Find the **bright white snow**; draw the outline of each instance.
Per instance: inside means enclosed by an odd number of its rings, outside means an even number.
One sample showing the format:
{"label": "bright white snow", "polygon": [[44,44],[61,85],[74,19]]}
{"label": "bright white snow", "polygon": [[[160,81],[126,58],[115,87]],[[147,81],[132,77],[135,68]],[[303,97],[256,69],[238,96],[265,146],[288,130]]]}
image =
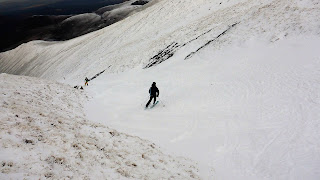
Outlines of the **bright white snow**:
{"label": "bright white snow", "polygon": [[65,85],[35,78],[8,75],[0,73],[0,179],[118,179],[198,179],[196,165],[183,158],[178,158],[163,154],[155,144],[137,137],[124,134],[99,124],[86,121],[82,105],[86,98],[85,92]]}
{"label": "bright white snow", "polygon": [[[83,84],[84,77],[91,77],[106,69],[104,74],[90,82],[85,89],[93,99],[86,105],[86,114],[90,120],[104,124],[123,132],[135,135],[152,141],[164,148],[169,153],[189,157],[199,162],[200,174],[203,179],[320,179],[320,137],[319,133],[320,115],[320,20],[320,4],[318,0],[231,0],[227,1],[209,0],[159,0],[155,1],[148,8],[106,28],[69,41],[53,43],[38,41],[27,43],[13,50],[0,54],[0,72],[35,76],[76,85]],[[143,69],[152,57],[172,43],[177,43],[178,47],[171,58],[159,65],[148,69]],[[160,90],[160,102],[154,109],[144,110],[144,106],[148,98],[148,89],[153,81],[156,81]],[[211,43],[186,60],[187,56],[210,41]]]}
{"label": "bright white snow", "polygon": [[136,67],[140,67],[148,63],[149,59],[173,42],[184,44],[210,30],[210,32],[187,45],[187,52],[193,51],[222,32],[229,26],[235,23],[240,23],[216,43],[214,49],[245,41],[252,38],[261,38],[274,41],[287,37],[292,37],[303,34],[313,34],[319,36],[320,32],[320,23],[318,19],[320,15],[320,5],[318,1],[310,0],[299,1],[295,0],[280,0],[275,1],[269,0],[256,1],[252,0],[232,0],[224,2],[216,0],[203,0],[199,1],[189,0],[180,1],[172,0],[159,0],[151,2],[150,7],[106,28],[69,41],[55,43],[51,42],[35,41],[24,44],[13,50],[0,54],[0,72],[40,77],[75,84],[82,82],[86,76],[91,77],[105,69],[109,72],[121,72]]}
{"label": "bright white snow", "polygon": [[[105,74],[92,81],[87,89],[93,94],[94,98],[86,107],[89,119],[106,124],[121,131],[151,140],[172,152],[192,158],[200,162],[203,179],[318,179],[320,175],[319,135],[320,121],[320,53],[318,49],[320,45],[320,37],[291,39],[272,43],[263,43],[255,41],[250,41],[240,47],[236,46],[215,52],[206,49],[194,58],[184,61],[177,59],[146,70],[139,70],[135,69],[127,73],[115,74]],[[143,110],[148,98],[148,89],[155,80],[160,90],[160,103],[154,108],[150,110]]]}

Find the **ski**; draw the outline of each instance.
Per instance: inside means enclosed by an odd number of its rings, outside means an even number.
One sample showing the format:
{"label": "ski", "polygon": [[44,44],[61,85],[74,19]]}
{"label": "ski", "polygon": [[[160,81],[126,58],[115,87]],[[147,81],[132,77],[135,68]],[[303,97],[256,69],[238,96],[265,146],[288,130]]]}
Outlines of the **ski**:
{"label": "ski", "polygon": [[157,101],[149,108],[151,109],[157,105],[159,101]]}
{"label": "ski", "polygon": [[157,105],[159,101],[156,101],[155,103],[148,107],[145,107],[145,109],[151,109]]}

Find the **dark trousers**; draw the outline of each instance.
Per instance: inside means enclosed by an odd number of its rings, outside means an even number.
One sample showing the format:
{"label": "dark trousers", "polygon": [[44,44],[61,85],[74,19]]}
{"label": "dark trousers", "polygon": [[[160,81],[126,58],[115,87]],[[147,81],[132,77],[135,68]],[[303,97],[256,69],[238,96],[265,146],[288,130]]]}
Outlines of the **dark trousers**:
{"label": "dark trousers", "polygon": [[146,105],[147,108],[148,106],[154,97],[154,104],[156,101],[156,96],[150,96],[150,98],[147,104]]}

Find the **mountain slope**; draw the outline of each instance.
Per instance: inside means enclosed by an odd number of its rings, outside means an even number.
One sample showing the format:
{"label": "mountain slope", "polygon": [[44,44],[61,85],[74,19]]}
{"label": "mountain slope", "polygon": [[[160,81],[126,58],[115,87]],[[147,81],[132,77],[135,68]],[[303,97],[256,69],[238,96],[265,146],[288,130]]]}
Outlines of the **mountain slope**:
{"label": "mountain slope", "polygon": [[[320,99],[319,64],[320,28],[320,3],[314,0],[267,0],[259,1],[247,0],[222,2],[213,0],[194,1],[158,0],[147,9],[107,28],[70,41],[55,43],[34,42],[23,45],[12,51],[0,54],[0,71],[41,77],[71,84],[83,83],[84,76],[92,77],[101,72],[100,76],[89,82],[89,86],[84,88],[93,99],[84,107],[88,119],[152,141],[164,148],[169,153],[190,157],[199,162],[201,179],[275,179],[319,179],[320,175],[318,168],[320,165],[319,152]],[[151,110],[143,110],[148,97],[148,88],[155,80],[160,90],[159,104]]]}
{"label": "mountain slope", "polygon": [[[290,0],[275,1],[267,0],[257,2],[252,0],[230,1],[224,2],[213,0],[196,1],[190,0],[183,1],[159,0],[151,3],[149,8],[126,19],[101,30],[70,41],[53,43],[38,41],[32,42],[22,45],[14,50],[0,54],[0,72],[33,76],[64,81],[64,77],[69,83],[82,82],[85,76],[90,77],[103,70],[110,72],[116,72],[146,65],[153,56],[172,43],[177,43],[181,45],[188,43],[188,51],[192,52],[209,40],[214,38],[235,23],[240,23],[216,42],[215,48],[226,46],[231,43],[241,43],[248,39],[256,37],[273,41],[286,37],[293,37],[302,33],[307,33],[319,36],[319,22],[317,18],[319,14],[319,3],[311,0],[302,1]],[[191,41],[199,36],[196,41]]]}
{"label": "mountain slope", "polygon": [[[140,70],[136,69],[127,72],[116,74],[103,74],[89,83],[86,89],[93,98],[85,107],[88,119],[152,141],[176,155],[188,157],[199,162],[200,174],[203,179],[236,179],[253,180],[260,179],[281,180],[318,179],[320,175],[318,168],[320,164],[318,153],[320,146],[320,135],[318,131],[320,124],[320,53],[317,49],[320,45],[320,37],[307,37],[284,38],[276,42],[263,41],[254,39],[240,45],[234,44],[230,47],[225,47],[219,50],[212,51],[214,45],[209,45],[185,61],[180,61],[185,53],[177,53],[171,60],[149,69]],[[159,102],[154,109],[147,110],[143,109],[148,100],[148,90],[154,80],[160,91]],[[107,115],[111,119],[104,119]]]}
{"label": "mountain slope", "polygon": [[68,86],[35,78],[16,76],[1,74],[0,79],[0,161],[0,179],[23,179],[27,178],[36,179],[50,178],[55,179],[168,179],[199,179],[195,165],[183,158],[177,158],[162,153],[159,147],[148,141],[116,131],[99,124],[87,121],[82,107],[87,95],[82,91],[74,89]]}
{"label": "mountain slope", "polygon": [[[0,25],[5,28],[0,29],[0,52],[11,50],[26,42],[34,40],[55,41],[65,41],[103,28],[109,25],[119,21],[136,12],[142,10],[145,6],[137,5],[133,5],[136,0],[125,1],[119,0],[117,1],[105,1],[101,3],[92,2],[62,2],[62,4],[53,4],[48,7],[41,6],[39,10],[34,9],[27,13],[22,11],[14,12],[14,15],[4,15],[2,10]],[[117,3],[121,4],[112,5],[101,7],[110,3],[112,4]],[[0,2],[0,9],[4,4]],[[98,6],[103,8],[97,10]],[[95,13],[91,11],[96,10]]]}

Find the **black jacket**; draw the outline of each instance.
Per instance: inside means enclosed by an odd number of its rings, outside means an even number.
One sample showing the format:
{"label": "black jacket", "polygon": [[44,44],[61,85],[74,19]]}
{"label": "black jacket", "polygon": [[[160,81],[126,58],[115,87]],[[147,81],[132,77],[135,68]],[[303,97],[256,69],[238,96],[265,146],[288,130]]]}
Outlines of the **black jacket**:
{"label": "black jacket", "polygon": [[153,84],[151,88],[150,86],[149,92],[150,96],[158,96],[159,94],[159,89],[154,85]]}

